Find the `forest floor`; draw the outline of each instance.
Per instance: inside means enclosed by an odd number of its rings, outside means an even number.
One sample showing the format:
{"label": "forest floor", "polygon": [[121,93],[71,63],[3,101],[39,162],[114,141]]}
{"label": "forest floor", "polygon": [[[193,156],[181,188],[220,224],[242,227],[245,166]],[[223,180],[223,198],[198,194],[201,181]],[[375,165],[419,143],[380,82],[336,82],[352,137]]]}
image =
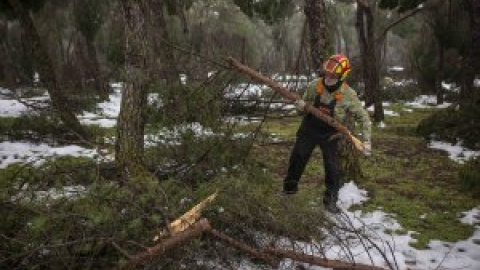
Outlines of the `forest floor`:
{"label": "forest floor", "polygon": [[[373,156],[360,158],[363,177],[354,182],[347,179],[340,198],[344,212],[370,226],[380,222],[382,236],[392,239],[397,246],[399,260],[403,260],[399,269],[436,269],[439,264],[443,263],[450,268],[478,269],[480,265],[480,199],[461,187],[458,170],[462,165],[458,162],[472,154],[464,149],[453,154],[443,150],[432,149],[439,144],[429,141],[416,134],[417,124],[440,108],[417,108],[391,103],[387,108],[387,115],[383,127],[374,127],[372,136]],[[256,142],[247,160],[260,165],[267,172],[264,176],[251,174],[259,179],[238,180],[241,187],[253,191],[257,190],[260,200],[252,202],[248,210],[274,208],[281,190],[296,132],[301,120],[298,115],[281,119],[268,118],[261,131],[270,139],[272,135],[275,139]],[[61,156],[68,155],[94,158],[99,156],[96,150],[72,145],[51,145],[22,141],[0,141],[0,176],[8,173],[7,166],[13,163],[34,164],[48,156]],[[320,149],[316,149],[300,182],[300,192],[293,198],[294,202],[286,211],[298,207],[293,219],[312,212],[310,205],[298,206],[320,201],[324,188],[323,166]],[[120,94],[115,91],[110,101],[99,105],[105,112],[101,115],[93,113],[81,117],[83,123],[101,125],[95,129],[103,136],[109,138],[113,136],[116,116],[119,110]],[[0,114],[0,131],[10,133],[16,126],[16,118],[26,109],[10,100],[2,100]],[[236,198],[227,196],[233,213],[244,210],[245,205],[236,205],[244,199],[238,194]],[[258,122],[241,126],[241,132],[247,132],[257,128]],[[215,182],[199,189],[209,193],[219,188]],[[19,128],[29,129],[37,123],[37,118],[33,118]],[[175,196],[181,201],[183,192]],[[232,187],[232,182],[220,183]],[[172,205],[177,201],[171,197]],[[394,222],[397,226],[386,226]],[[270,183],[257,183],[263,180]],[[350,198],[357,195],[356,201]],[[293,222],[294,228],[299,225]],[[234,187],[233,192],[239,191]]]}
{"label": "forest floor", "polygon": [[[419,248],[427,248],[429,241],[435,239],[446,241],[457,241],[470,237],[474,230],[473,226],[463,223],[459,220],[462,212],[470,210],[480,205],[480,198],[461,188],[458,173],[459,164],[448,157],[448,153],[444,151],[430,148],[427,140],[418,136],[415,131],[418,124],[421,120],[433,113],[434,109],[417,109],[411,112],[405,112],[398,106],[400,117],[386,117],[384,128],[374,127],[372,136],[373,156],[361,158],[361,165],[363,176],[356,184],[367,191],[369,200],[361,205],[354,206],[352,210],[357,209],[367,212],[379,209],[394,216],[404,229],[395,233],[405,233],[409,231],[415,231],[414,238],[418,240],[410,245]],[[267,144],[259,147],[254,154],[265,160],[265,164],[273,172],[277,172],[279,192],[288,166],[288,159],[294,143],[296,131],[300,123],[300,117],[269,121],[263,130],[284,137],[284,143]],[[324,189],[323,163],[320,150],[317,146],[300,183],[300,194],[305,194],[312,189]],[[315,196],[322,193],[314,192]]]}

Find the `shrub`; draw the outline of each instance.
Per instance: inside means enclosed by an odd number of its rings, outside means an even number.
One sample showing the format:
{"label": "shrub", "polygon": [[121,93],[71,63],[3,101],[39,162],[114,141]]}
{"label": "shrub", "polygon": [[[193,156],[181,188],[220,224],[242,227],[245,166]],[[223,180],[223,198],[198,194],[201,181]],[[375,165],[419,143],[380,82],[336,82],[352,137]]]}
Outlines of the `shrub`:
{"label": "shrub", "polygon": [[[51,140],[58,141],[67,141],[69,140],[78,141],[78,137],[55,116],[47,114],[41,114],[39,115],[25,115],[13,118],[0,118],[0,136],[8,140],[28,140],[34,142],[43,142]],[[96,126],[86,126],[87,132],[95,138],[101,138],[105,136],[107,132],[107,129]]]}
{"label": "shrub", "polygon": [[420,91],[417,85],[412,83],[404,82],[403,84],[395,85],[397,84],[392,84],[384,87],[382,94],[383,96],[383,100],[393,102],[404,102],[408,101],[413,100],[420,94]]}
{"label": "shrub", "polygon": [[427,138],[433,138],[450,142],[455,144],[458,140],[462,140],[462,145],[473,149],[480,149],[480,106],[469,106],[456,111],[454,108],[449,108],[445,110],[438,111],[422,121],[417,128],[417,132],[421,135]]}
{"label": "shrub", "polygon": [[469,161],[461,168],[459,172],[459,176],[462,188],[466,190],[472,191],[475,195],[480,195],[480,158],[476,158]]}

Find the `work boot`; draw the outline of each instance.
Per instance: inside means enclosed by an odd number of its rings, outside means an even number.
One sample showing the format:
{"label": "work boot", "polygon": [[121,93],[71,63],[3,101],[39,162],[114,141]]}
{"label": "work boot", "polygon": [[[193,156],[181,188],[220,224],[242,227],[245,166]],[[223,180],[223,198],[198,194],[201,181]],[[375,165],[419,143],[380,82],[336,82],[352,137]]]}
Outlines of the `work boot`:
{"label": "work boot", "polygon": [[330,203],[324,204],[326,210],[331,213],[333,214],[337,214],[341,213],[341,209],[337,206],[337,204],[333,202],[328,202]]}
{"label": "work boot", "polygon": [[298,183],[294,182],[289,182],[285,181],[283,187],[282,195],[292,195],[298,192]]}
{"label": "work boot", "polygon": [[334,214],[338,214],[342,211],[341,210],[337,205],[338,195],[334,194],[330,194],[326,193],[323,199],[323,202],[325,209],[326,210],[331,213]]}

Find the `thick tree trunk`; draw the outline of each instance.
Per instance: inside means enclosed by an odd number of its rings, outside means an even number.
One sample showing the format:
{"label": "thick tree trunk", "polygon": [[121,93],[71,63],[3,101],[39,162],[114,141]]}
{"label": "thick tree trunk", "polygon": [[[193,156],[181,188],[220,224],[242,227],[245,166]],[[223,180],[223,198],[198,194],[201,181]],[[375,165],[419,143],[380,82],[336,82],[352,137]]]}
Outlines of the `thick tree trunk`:
{"label": "thick tree trunk", "polygon": [[144,131],[146,114],[145,110],[147,102],[147,86],[148,74],[146,68],[146,59],[147,47],[145,33],[145,22],[140,5],[142,4],[135,0],[122,0],[121,3],[124,11],[126,24],[126,81],[121,104],[120,113],[118,118],[117,133],[115,152],[115,158],[118,168],[122,170],[123,176],[136,175],[144,171],[143,163],[144,145]]}
{"label": "thick tree trunk", "polygon": [[54,70],[53,63],[41,39],[32,19],[26,9],[22,5],[19,0],[8,0],[14,11],[18,16],[25,31],[32,43],[35,59],[37,63],[37,69],[41,79],[45,84],[51,99],[53,109],[55,110],[59,117],[64,123],[68,127],[79,136],[87,140],[88,136],[86,131],[82,126],[76,117],[70,109],[66,98],[62,92],[62,88]]}
{"label": "thick tree trunk", "polygon": [[308,25],[310,52],[312,62],[314,70],[317,72],[321,71],[323,62],[328,56],[328,43],[327,30],[326,9],[325,0],[305,0],[305,4],[304,11]]}
{"label": "thick tree trunk", "polygon": [[365,87],[366,108],[374,104],[374,116],[373,118],[375,122],[380,122],[384,120],[384,115],[381,92],[379,86],[379,81],[377,57],[377,53],[374,32],[374,19],[371,7],[363,0],[357,0],[356,26],[358,34],[361,57],[363,75]]}

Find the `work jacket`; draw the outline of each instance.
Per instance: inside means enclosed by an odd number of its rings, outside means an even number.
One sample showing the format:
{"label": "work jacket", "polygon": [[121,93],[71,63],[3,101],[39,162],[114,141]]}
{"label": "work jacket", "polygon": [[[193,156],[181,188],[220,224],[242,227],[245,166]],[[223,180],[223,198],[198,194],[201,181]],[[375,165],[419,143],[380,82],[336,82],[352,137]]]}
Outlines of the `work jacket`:
{"label": "work jacket", "polygon": [[[371,122],[368,113],[363,106],[354,90],[349,85],[344,82],[334,91],[330,93],[324,85],[323,78],[319,78],[308,85],[303,95],[303,100],[319,109],[344,125],[348,116],[352,114],[358,127],[358,135],[361,135],[364,141],[371,141]],[[303,120],[299,132],[306,132],[320,139],[325,139],[338,131],[329,126],[321,120],[310,114],[306,114]],[[353,129],[351,132],[354,133]]]}

